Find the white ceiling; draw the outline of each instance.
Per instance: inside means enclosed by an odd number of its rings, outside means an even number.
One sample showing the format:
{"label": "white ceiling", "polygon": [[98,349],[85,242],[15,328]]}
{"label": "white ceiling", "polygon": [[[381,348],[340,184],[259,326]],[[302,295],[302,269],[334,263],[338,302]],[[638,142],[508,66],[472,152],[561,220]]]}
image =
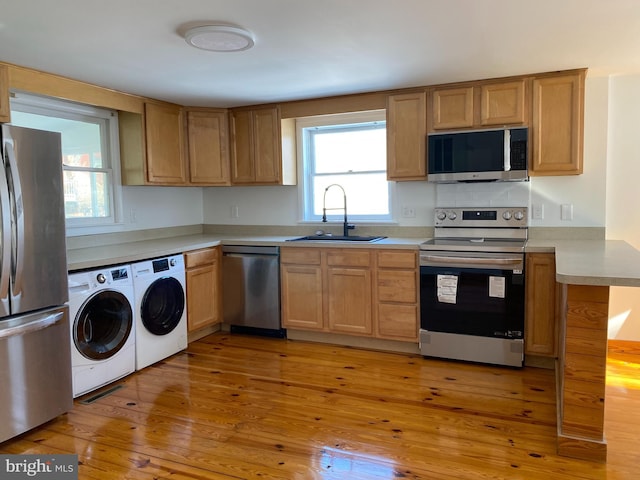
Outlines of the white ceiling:
{"label": "white ceiling", "polygon": [[[424,85],[584,67],[593,75],[640,73],[640,0],[54,0],[0,0],[0,60],[78,79],[114,89],[188,105],[227,107]],[[189,47],[178,32],[187,24],[201,21],[224,22],[243,26],[255,35],[255,48],[241,53],[212,53]]]}

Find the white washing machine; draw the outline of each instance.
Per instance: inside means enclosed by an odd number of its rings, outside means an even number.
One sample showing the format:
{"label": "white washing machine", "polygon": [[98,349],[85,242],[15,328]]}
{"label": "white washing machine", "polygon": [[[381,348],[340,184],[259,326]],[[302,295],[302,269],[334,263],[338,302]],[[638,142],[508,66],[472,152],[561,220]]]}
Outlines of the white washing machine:
{"label": "white washing machine", "polygon": [[69,274],[69,306],[70,312],[73,394],[74,398],[106,385],[135,371],[135,318],[133,308],[135,304],[132,272],[129,264]]}
{"label": "white washing machine", "polygon": [[139,370],[181,351],[187,347],[187,323],[186,300],[185,296],[186,288],[184,260],[181,254],[167,257],[149,260],[132,264],[134,290],[136,302],[135,312],[136,320],[136,369]]}

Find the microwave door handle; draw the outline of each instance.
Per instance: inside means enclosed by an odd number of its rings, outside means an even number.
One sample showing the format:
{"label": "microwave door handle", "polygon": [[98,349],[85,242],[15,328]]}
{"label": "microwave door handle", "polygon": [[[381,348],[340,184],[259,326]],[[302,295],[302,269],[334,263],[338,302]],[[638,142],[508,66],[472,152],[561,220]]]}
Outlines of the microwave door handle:
{"label": "microwave door handle", "polygon": [[511,170],[511,134],[509,129],[505,129],[504,132],[504,171],[506,172]]}

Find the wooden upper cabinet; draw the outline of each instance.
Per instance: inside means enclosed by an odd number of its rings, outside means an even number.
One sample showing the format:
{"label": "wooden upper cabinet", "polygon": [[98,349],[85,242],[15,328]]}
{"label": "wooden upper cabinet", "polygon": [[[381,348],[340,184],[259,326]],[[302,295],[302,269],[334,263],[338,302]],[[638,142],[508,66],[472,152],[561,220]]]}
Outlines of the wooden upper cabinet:
{"label": "wooden upper cabinet", "polygon": [[575,73],[541,77],[533,79],[532,131],[530,135],[532,143],[532,159],[530,163],[530,175],[568,175],[581,174],[583,170],[584,89],[586,71],[582,70]]}
{"label": "wooden upper cabinet", "polygon": [[525,95],[525,79],[516,81],[503,83],[494,83],[481,86],[480,103],[481,107],[480,118],[480,122],[482,126],[516,124],[523,124],[526,122]]}
{"label": "wooden upper cabinet", "polygon": [[209,109],[203,110],[197,110],[187,110],[186,114],[187,120],[187,130],[189,161],[189,182],[195,185],[230,185],[228,122],[228,115],[226,110]]}
{"label": "wooden upper cabinet", "polygon": [[274,185],[283,184],[280,118],[279,108],[275,106],[251,110],[232,110],[230,123],[231,127],[231,184],[253,184]]}
{"label": "wooden upper cabinet", "polygon": [[183,116],[182,109],[178,106],[167,104],[145,103],[145,112],[146,157],[147,165],[147,180],[150,184],[171,185],[186,185],[186,164],[183,149]]}
{"label": "wooden upper cabinet", "polygon": [[432,124],[433,129],[450,129],[471,127],[474,123],[474,99],[473,86],[461,88],[438,88],[432,91],[432,113],[433,117]]}
{"label": "wooden upper cabinet", "polygon": [[387,100],[387,180],[424,180],[427,174],[426,167],[425,146],[427,130],[426,124],[427,110],[426,91],[406,94],[390,95]]}
{"label": "wooden upper cabinet", "polygon": [[9,83],[8,67],[5,65],[0,65],[0,123],[10,123],[10,106]]}

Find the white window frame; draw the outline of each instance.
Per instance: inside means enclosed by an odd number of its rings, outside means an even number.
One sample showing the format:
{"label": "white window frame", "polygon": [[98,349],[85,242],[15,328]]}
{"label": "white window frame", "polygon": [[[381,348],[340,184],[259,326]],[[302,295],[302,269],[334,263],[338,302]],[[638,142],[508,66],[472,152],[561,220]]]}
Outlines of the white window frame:
{"label": "white window frame", "polygon": [[[355,125],[376,122],[386,123],[386,109],[307,117],[296,118],[296,133],[298,168],[298,184],[302,186],[298,191],[299,223],[316,223],[321,222],[323,216],[314,213],[313,204],[314,198],[313,185],[314,173],[312,169],[310,158],[311,154],[309,142],[305,139],[305,129],[316,127],[339,125]],[[394,203],[395,197],[395,182],[388,181],[389,215],[355,215],[348,212],[348,221],[363,224],[396,223]],[[327,213],[327,218],[332,222],[340,220],[342,216],[342,212],[334,213]]]}
{"label": "white window frame", "polygon": [[102,160],[104,165],[100,168],[92,167],[79,167],[63,165],[63,171],[96,172],[105,173],[109,184],[108,198],[110,215],[106,217],[65,218],[67,235],[77,235],[108,232],[115,230],[108,227],[115,227],[123,224],[123,213],[122,190],[120,171],[119,138],[118,116],[117,111],[22,92],[11,92],[11,110],[28,113],[73,120],[81,120],[86,119],[94,121],[98,120],[100,127]]}

